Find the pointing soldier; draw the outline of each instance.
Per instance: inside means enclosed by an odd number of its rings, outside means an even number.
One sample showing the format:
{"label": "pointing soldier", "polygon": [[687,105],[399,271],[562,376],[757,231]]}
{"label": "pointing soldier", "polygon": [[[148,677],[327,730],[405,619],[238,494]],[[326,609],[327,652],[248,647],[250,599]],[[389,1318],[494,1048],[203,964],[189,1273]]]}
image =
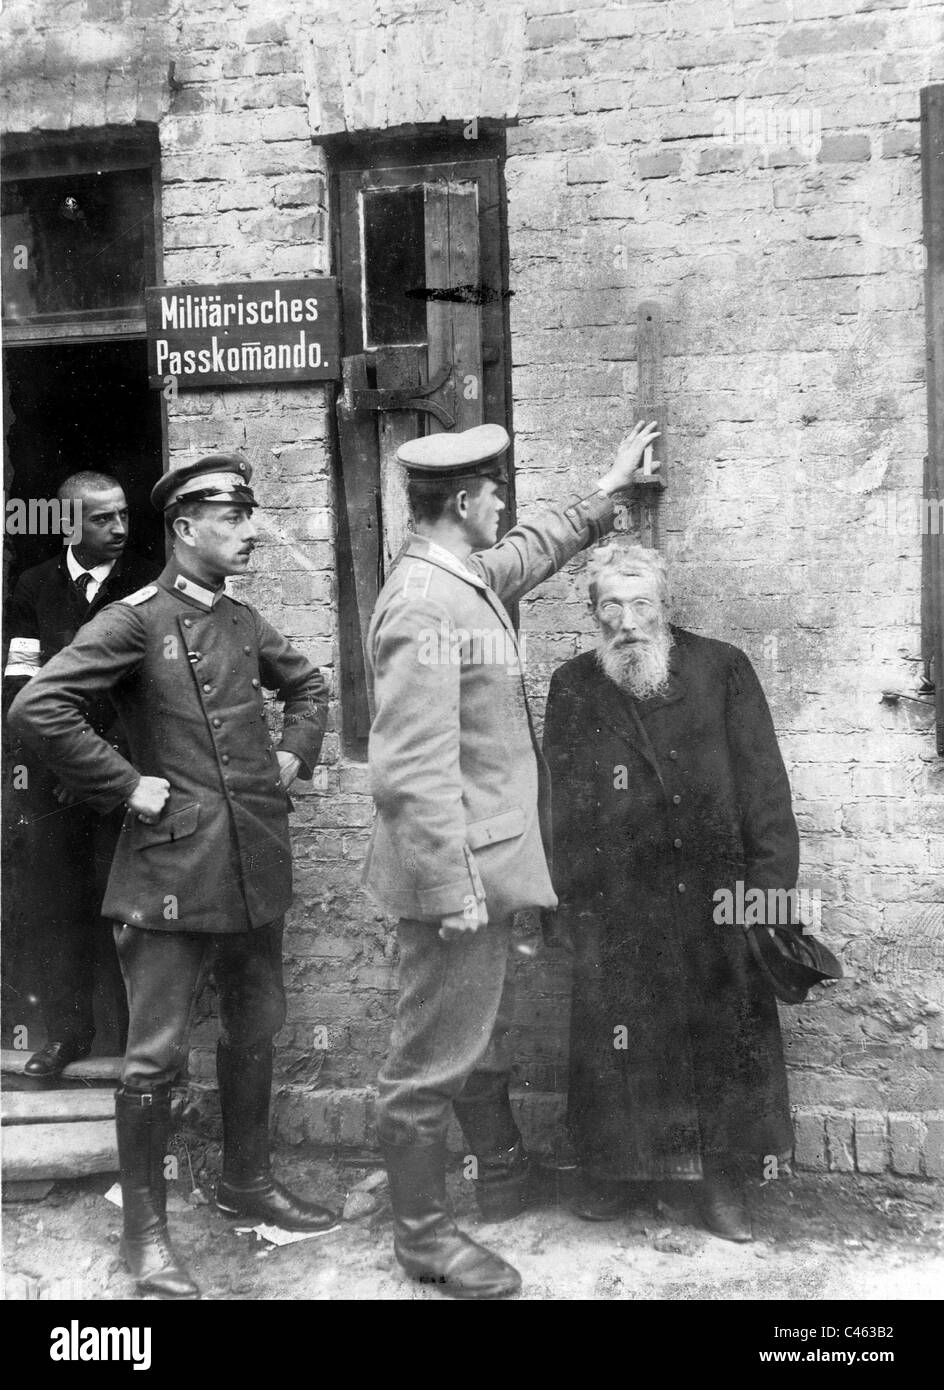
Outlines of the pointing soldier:
{"label": "pointing soldier", "polygon": [[[171,1085],[187,1056],[190,1014],[204,968],[212,968],[218,990],[221,1028],[217,1066],[223,1125],[223,1168],[216,1199],[219,1210],[299,1231],[320,1232],[337,1223],[332,1212],[297,1198],[273,1178],[269,1167],[268,1122],[272,1075],[272,1040],[285,1020],[281,946],[284,916],[293,895],[287,788],[297,775],[312,777],[325,726],[327,690],[322,674],[252,607],[223,593],[224,578],[247,571],[256,536],[250,465],[235,455],[213,455],[164,475],[152,491],[152,503],[163,512],[174,555],[155,583],[108,607],[34,677],[12,705],[9,721],[54,770],[67,790],[104,812],[124,803],[128,807],[101,910],[115,922],[115,941],[129,996],[129,1037],[115,1102],[124,1217],[123,1253],[141,1291],[169,1298],[199,1298],[197,1287],[168,1240],[163,1162],[169,1136]],[[130,755],[125,758],[86,725],[84,702],[108,690],[126,731]],[[262,687],[275,690],[284,707],[284,732],[274,751],[266,729]]]}
{"label": "pointing soldier", "polygon": [[528,1163],[508,1098],[511,993],[506,971],[513,913],[521,908],[557,906],[542,840],[548,817],[546,769],[530,723],[517,640],[506,609],[614,525],[612,494],[630,484],[655,427],[637,425],[594,494],[517,525],[496,545],[508,434],[495,424],[456,433],[431,435],[400,447],[415,526],[379,596],[368,634],[367,661],[375,708],[369,746],[372,789],[378,810],[363,881],[382,907],[399,918],[400,992],[390,1050],[379,1077],[378,1132],[389,1175],[397,1258],[410,1275],[435,1281],[448,1296],[466,1299],[507,1297],[521,1288],[517,1270],[456,1228],[445,1204],[445,1135],[452,1103],[477,1167],[476,1195],[486,1219],[506,1219],[519,1213],[527,1201]]}

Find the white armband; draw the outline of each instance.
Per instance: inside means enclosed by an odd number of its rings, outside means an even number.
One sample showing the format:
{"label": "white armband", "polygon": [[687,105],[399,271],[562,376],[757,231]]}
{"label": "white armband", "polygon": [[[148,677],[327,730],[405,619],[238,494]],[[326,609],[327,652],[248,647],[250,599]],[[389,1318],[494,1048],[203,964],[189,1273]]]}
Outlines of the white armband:
{"label": "white armband", "polygon": [[23,677],[30,678],[37,674],[41,668],[41,645],[39,639],[21,638],[13,638],[10,643],[6,668],[3,677]]}

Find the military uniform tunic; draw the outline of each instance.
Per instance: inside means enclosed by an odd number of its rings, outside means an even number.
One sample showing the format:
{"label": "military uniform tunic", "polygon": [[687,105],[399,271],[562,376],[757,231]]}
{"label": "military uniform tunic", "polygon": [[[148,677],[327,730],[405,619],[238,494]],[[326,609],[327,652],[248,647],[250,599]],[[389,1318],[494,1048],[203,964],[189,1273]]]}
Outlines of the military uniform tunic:
{"label": "military uniform tunic", "polygon": [[[261,926],[283,915],[291,900],[292,879],[287,797],[267,727],[262,688],[272,688],[284,703],[284,728],[279,749],[299,756],[302,776],[311,778],[325,726],[327,690],[322,674],[251,606],[222,594],[206,602],[207,591],[191,583],[173,561],[154,584],[111,606],[83,627],[72,645],[53,658],[14,701],[9,722],[54,767],[65,787],[103,813],[129,798],[141,775],[167,778],[171,793],[156,824],[145,824],[129,811],[122,827],[102,910],[105,917],[162,932],[230,933]],[[86,701],[108,690],[128,740],[128,758],[96,734],[85,719]]]}
{"label": "military uniform tunic", "polygon": [[[262,688],[274,689],[285,707],[280,749],[299,756],[302,776],[311,778],[324,731],[327,690],[322,674],[252,607],[195,583],[172,561],[157,581],[102,612],[30,682],[11,707],[10,724],[53,766],[66,788],[106,812],[130,797],[142,775],[166,778],[171,790],[157,823],[147,825],[129,810],[124,821],[101,911],[116,921],[115,942],[129,997],[129,1035],[121,1076],[123,1086],[146,1090],[170,1083],[186,1060],[190,1017],[204,971],[210,967],[217,983],[222,1042],[241,1049],[266,1045],[284,1023],[285,1009],[281,956],[282,918],[292,898],[292,872],[287,797],[266,722]],[[117,710],[128,742],[127,758],[94,732],[83,715],[87,700],[107,690]]]}
{"label": "military uniform tunic", "polygon": [[[614,525],[611,499],[599,494],[542,513],[510,530],[496,545],[460,561],[412,535],[378,598],[366,647],[376,710],[370,736],[371,782],[378,810],[363,881],[381,906],[399,915],[400,991],[390,1050],[379,1077],[378,1130],[384,1141],[399,1144],[435,1141],[447,1124],[449,1103],[506,1083],[511,1061],[507,1035],[513,1012],[513,987],[507,964],[512,915],[519,908],[556,905],[544,844],[550,815],[546,768],[533,732],[524,686],[523,656],[506,609]],[[437,933],[440,919],[484,899],[489,921],[475,932],[444,942]]]}

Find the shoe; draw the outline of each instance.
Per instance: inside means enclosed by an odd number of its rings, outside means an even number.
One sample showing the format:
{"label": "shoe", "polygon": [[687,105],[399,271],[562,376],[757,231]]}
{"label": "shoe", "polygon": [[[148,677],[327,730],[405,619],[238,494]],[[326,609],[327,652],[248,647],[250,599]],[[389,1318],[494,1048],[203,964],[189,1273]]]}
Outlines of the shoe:
{"label": "shoe", "polygon": [[625,1213],[630,1206],[633,1193],[633,1184],[616,1180],[596,1178],[585,1174],[578,1195],[568,1205],[570,1211],[582,1220],[600,1222],[612,1221]]}
{"label": "shoe", "polygon": [[273,1225],[289,1231],[315,1233],[322,1233],[336,1228],[340,1222],[339,1214],[324,1207],[301,1199],[268,1174],[258,1178],[255,1186],[237,1186],[221,1178],[217,1185],[216,1208],[227,1217],[243,1217]]}
{"label": "shoe", "polygon": [[459,1230],[448,1212],[445,1190],[445,1142],[440,1140],[431,1144],[399,1146],[380,1142],[387,1168],[394,1221],[394,1248],[399,1263],[411,1277],[435,1287],[450,1298],[472,1300],[509,1298],[521,1290],[521,1277],[510,1264]]}
{"label": "shoe", "polygon": [[223,1128],[223,1166],[216,1192],[216,1207],[225,1216],[248,1218],[295,1232],[322,1233],[334,1228],[340,1223],[340,1216],[326,1207],[301,1199],[276,1180],[271,1173],[269,1151],[269,1114],[271,1094],[273,1052],[270,1045],[252,1049],[236,1049],[220,1042],[217,1048],[217,1071]]}
{"label": "shoe", "polygon": [[140,1291],[167,1300],[198,1300],[202,1293],[174,1249],[167,1228],[164,1165],[170,1131],[170,1086],[164,1086],[149,1092],[136,1092],[120,1086],[116,1092],[116,1119],[123,1215],[122,1255]]}
{"label": "shoe", "polygon": [[704,1178],[697,1186],[697,1201],[700,1213],[706,1227],[721,1238],[740,1243],[746,1243],[753,1240],[752,1222],[745,1202],[741,1185],[725,1175],[712,1175]]}
{"label": "shoe", "polygon": [[501,1078],[493,1093],[469,1099],[456,1099],[454,1110],[472,1157],[476,1160],[474,1187],[480,1213],[484,1221],[502,1221],[515,1218],[528,1208],[533,1199],[531,1163],[512,1112],[505,1078]]}
{"label": "shoe", "polygon": [[49,1041],[27,1061],[24,1070],[26,1076],[42,1079],[58,1078],[67,1066],[88,1056],[91,1051],[91,1042],[81,1043],[71,1039]]}

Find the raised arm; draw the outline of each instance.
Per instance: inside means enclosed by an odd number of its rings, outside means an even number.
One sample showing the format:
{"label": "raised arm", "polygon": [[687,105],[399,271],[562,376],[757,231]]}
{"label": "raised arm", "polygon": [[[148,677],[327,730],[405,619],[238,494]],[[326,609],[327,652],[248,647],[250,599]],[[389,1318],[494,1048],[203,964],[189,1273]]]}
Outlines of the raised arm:
{"label": "raised arm", "polygon": [[566,507],[550,509],[508,531],[496,545],[470,556],[466,562],[494,591],[505,605],[509,605],[555,573],[575,555],[613,529],[614,509],[611,498],[599,492],[586,499],[576,499]]}
{"label": "raised arm", "polygon": [[575,555],[613,529],[614,514],[612,495],[633,485],[646,449],[658,435],[654,423],[640,424],[620,444],[613,465],[600,479],[596,491],[587,498],[574,498],[566,507],[550,508],[535,518],[514,527],[494,546],[470,556],[466,563],[495,591],[504,604],[509,605],[555,573]]}

